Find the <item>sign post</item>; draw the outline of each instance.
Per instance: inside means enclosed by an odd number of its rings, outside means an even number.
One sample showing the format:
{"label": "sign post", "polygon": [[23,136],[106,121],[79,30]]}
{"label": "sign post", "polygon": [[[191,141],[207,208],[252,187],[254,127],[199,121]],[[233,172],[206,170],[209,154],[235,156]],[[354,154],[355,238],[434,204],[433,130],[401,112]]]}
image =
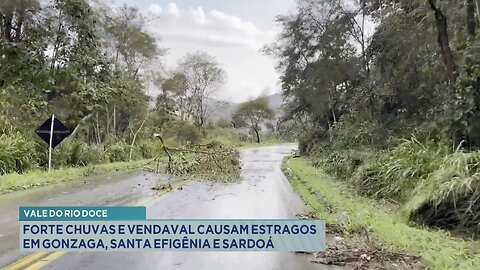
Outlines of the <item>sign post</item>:
{"label": "sign post", "polygon": [[43,141],[49,145],[48,160],[48,171],[51,172],[52,162],[52,153],[53,149],[57,146],[66,138],[73,132],[67,127],[53,114],[53,115],[37,128],[36,133]]}
{"label": "sign post", "polygon": [[51,169],[51,165],[52,147],[53,134],[54,126],[54,121],[55,117],[53,113],[52,115],[51,122],[50,132],[49,145],[49,152],[48,165],[48,169],[49,173]]}

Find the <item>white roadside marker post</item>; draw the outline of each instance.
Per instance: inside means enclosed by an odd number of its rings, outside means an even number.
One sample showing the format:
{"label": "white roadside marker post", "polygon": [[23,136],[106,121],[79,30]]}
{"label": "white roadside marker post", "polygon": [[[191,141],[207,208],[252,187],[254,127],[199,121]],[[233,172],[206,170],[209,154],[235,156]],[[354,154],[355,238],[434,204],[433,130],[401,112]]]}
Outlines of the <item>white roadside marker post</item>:
{"label": "white roadside marker post", "polygon": [[44,121],[34,132],[49,146],[48,153],[48,172],[52,171],[52,153],[53,149],[59,145],[65,138],[72,134],[72,131],[66,126],[57,118],[56,118],[55,114],[53,114]]}
{"label": "white roadside marker post", "polygon": [[49,173],[51,171],[51,167],[52,149],[53,134],[54,126],[54,121],[55,117],[53,113],[52,115],[50,131],[49,149],[48,169]]}

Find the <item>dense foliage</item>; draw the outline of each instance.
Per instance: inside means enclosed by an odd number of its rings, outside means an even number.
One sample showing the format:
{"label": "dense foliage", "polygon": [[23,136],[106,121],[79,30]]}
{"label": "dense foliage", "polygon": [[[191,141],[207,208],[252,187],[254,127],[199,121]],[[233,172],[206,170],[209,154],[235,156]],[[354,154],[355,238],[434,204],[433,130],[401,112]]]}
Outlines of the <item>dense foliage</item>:
{"label": "dense foliage", "polygon": [[[5,138],[2,143],[20,151],[18,155],[28,155],[34,165],[41,166],[45,161],[42,155],[47,148],[35,137],[34,130],[53,113],[75,132],[63,148],[71,148],[72,154],[62,149],[53,154],[62,155],[70,155],[56,164],[83,165],[90,162],[83,160],[89,156],[98,161],[105,160],[128,160],[129,156],[121,156],[116,149],[121,143],[133,145],[133,130],[137,129],[139,120],[144,118],[149,99],[144,90],[145,78],[139,75],[147,71],[128,56],[136,55],[135,59],[161,54],[154,37],[145,32],[141,23],[142,17],[138,10],[125,6],[116,12],[92,7],[86,0],[58,0],[43,2],[33,0],[29,1],[10,1],[0,4],[0,24],[2,31],[0,42],[0,134]],[[129,20],[124,23],[121,30],[114,26],[123,22],[122,14],[130,14]],[[30,149],[26,152],[21,152],[22,147],[16,147],[24,141],[28,142]],[[132,31],[137,35],[128,35],[129,39],[120,40],[120,30],[125,35]],[[10,166],[10,170],[3,168],[3,172],[24,170]],[[91,144],[103,145],[96,148],[84,149]],[[4,154],[15,160],[11,153],[5,150]],[[108,14],[119,14],[113,17]]]}
{"label": "dense foliage", "polygon": [[256,140],[257,144],[261,142],[260,137],[260,132],[262,128],[262,125],[269,123],[268,121],[273,119],[274,115],[274,111],[269,107],[268,101],[265,97],[261,97],[256,99],[246,102],[242,104],[237,108],[232,117],[232,120],[236,128],[247,128],[251,130],[255,133]]}
{"label": "dense foliage", "polygon": [[[48,161],[48,146],[35,135],[34,130],[53,114],[73,130],[73,134],[53,151],[53,167],[58,168],[156,157],[162,153],[161,144],[152,134],[160,133],[171,146],[194,144],[211,139],[206,129],[216,129],[209,125],[209,98],[225,79],[224,72],[215,58],[202,52],[188,54],[180,60],[175,72],[164,71],[161,59],[165,50],[159,46],[159,38],[147,30],[146,24],[147,18],[137,8],[125,5],[118,7],[109,7],[97,1],[81,0],[15,0],[0,2],[0,175],[13,172],[22,173],[35,168],[45,168]],[[238,141],[239,132],[230,128],[231,140]],[[148,94],[154,86],[160,92],[156,99]]]}
{"label": "dense foliage", "polygon": [[329,172],[352,183],[361,194],[404,204],[406,212],[412,219],[440,227],[472,229],[479,232],[480,210],[477,150],[480,146],[480,85],[479,46],[478,29],[480,20],[477,0],[456,1],[432,0],[425,1],[387,0],[359,0],[353,1],[299,0],[296,13],[277,18],[282,30],[277,42],[267,47],[266,51],[278,58],[278,68],[282,73],[282,84],[284,95],[289,101],[286,120],[294,121],[301,125],[301,150]]}

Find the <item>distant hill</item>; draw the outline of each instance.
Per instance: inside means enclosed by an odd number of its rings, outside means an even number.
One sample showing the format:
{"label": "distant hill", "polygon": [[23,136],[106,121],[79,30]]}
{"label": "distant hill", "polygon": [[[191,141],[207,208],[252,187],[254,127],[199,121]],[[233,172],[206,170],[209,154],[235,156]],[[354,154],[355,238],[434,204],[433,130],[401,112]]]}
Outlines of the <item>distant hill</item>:
{"label": "distant hill", "polygon": [[275,94],[268,96],[267,97],[269,101],[270,107],[276,111],[276,110],[281,109],[281,108],[283,105],[284,104],[282,94],[280,93],[276,93],[278,94]]}
{"label": "distant hill", "polygon": [[[209,116],[213,121],[217,121],[223,118],[230,118],[235,110],[241,103],[236,103],[214,99],[210,99],[208,104],[209,110]],[[278,111],[282,107],[283,103],[283,98],[281,93],[271,95],[267,96],[270,106],[273,110]]]}
{"label": "distant hill", "polygon": [[233,113],[239,104],[240,103],[235,103],[231,102],[218,100],[214,99],[209,99],[208,104],[209,117],[215,122],[223,118],[230,118]]}

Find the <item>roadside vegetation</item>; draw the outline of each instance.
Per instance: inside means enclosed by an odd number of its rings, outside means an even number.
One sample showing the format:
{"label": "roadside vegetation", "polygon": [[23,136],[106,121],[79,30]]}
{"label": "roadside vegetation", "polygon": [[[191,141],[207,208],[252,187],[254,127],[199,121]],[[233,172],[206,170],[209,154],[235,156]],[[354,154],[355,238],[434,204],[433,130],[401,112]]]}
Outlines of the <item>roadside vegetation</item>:
{"label": "roadside vegetation", "polygon": [[400,143],[393,149],[374,152],[365,150],[334,150],[327,146],[318,148],[310,154],[314,166],[321,168],[326,172],[349,184],[361,195],[390,202],[398,206],[404,215],[416,223],[450,230],[459,236],[470,237],[478,237],[480,231],[478,214],[480,210],[478,202],[479,196],[478,191],[479,153],[475,151],[469,152],[451,149],[448,144],[441,144],[434,142],[421,143],[414,138]]}
{"label": "roadside vegetation", "polygon": [[[411,226],[406,218],[398,210],[396,206],[386,202],[380,202],[356,194],[349,184],[340,181],[325,174],[320,170],[312,166],[310,162],[301,158],[285,159],[283,169],[293,186],[308,206],[309,213],[317,218],[326,220],[328,227],[342,231],[342,237],[354,238],[358,232],[366,231],[370,238],[395,251],[413,253],[421,256],[422,260],[432,269],[480,269],[480,241],[466,241],[455,237],[444,231],[432,229],[420,226]],[[366,250],[366,255],[371,256],[372,250]],[[357,256],[354,260],[362,260]]]}
{"label": "roadside vegetation", "polygon": [[[136,165],[142,160],[169,161],[165,146],[179,150],[172,161],[156,166],[174,174],[204,170],[201,176],[205,177],[208,162],[230,161],[239,155],[230,148],[251,145],[256,142],[281,141],[285,140],[273,118],[274,113],[266,102],[262,103],[263,110],[269,112],[251,126],[242,125],[237,128],[230,115],[224,115],[223,119],[212,119],[211,114],[215,109],[214,95],[219,91],[227,78],[221,64],[213,57],[201,51],[186,53],[170,71],[163,68],[163,57],[166,51],[161,45],[160,38],[148,31],[145,22],[150,18],[135,7],[126,5],[118,6],[108,6],[97,1],[77,0],[51,0],[47,1],[29,0],[16,0],[0,2],[0,182],[1,190],[17,189],[50,182],[54,179],[70,179],[70,168],[79,168],[74,174],[80,176],[89,168],[110,168],[109,163],[124,164],[126,169]],[[36,128],[53,114],[74,132],[62,144],[53,151],[52,164],[55,171],[47,176],[39,173],[48,166],[48,146],[35,135]],[[212,151],[220,156],[212,159],[213,154],[207,151]],[[25,180],[19,180],[20,175],[25,175]],[[247,108],[242,111],[246,113],[253,110]],[[153,88],[157,95],[149,94]]]}
{"label": "roadside vegetation", "polygon": [[[335,178],[313,177],[310,173],[303,194],[315,189],[330,200],[327,210],[338,208],[348,212],[348,221],[374,231],[386,243],[418,252],[437,269],[465,269],[480,264],[478,255],[466,256],[467,246],[475,245],[480,233],[480,77],[479,30],[480,22],[478,2],[473,0],[457,1],[424,0],[406,1],[372,0],[347,2],[338,0],[300,0],[296,11],[284,16],[279,16],[277,21],[282,30],[276,42],[265,47],[265,51],[278,60],[278,69],[282,74],[282,87],[287,106],[283,120],[289,121],[300,142],[300,154],[309,158],[311,165]],[[329,197],[331,192],[324,192],[319,188],[321,184],[346,186],[362,207]],[[396,221],[397,215],[376,213],[377,205],[391,205],[402,219]],[[418,231],[419,226],[426,226],[433,229],[435,233]],[[310,197],[308,203],[322,199]],[[326,207],[317,201],[317,208]],[[366,214],[367,220],[357,213]],[[452,235],[445,238],[441,234]]]}
{"label": "roadside vegetation", "polygon": [[115,162],[95,165],[91,165],[80,167],[76,167],[64,168],[60,170],[56,170],[49,172],[40,169],[28,171],[29,172],[23,174],[13,173],[1,176],[0,187],[0,194],[8,192],[32,188],[82,178],[91,176],[115,173],[119,172],[126,173],[130,171],[137,170],[152,161],[150,160],[136,160],[138,161],[126,162]]}
{"label": "roadside vegetation", "polygon": [[269,106],[267,99],[262,97],[244,103],[239,106],[234,113],[232,117],[234,125],[239,128],[247,128],[251,130],[255,135],[255,142],[260,144],[261,140],[260,137],[261,125],[267,123],[274,118],[275,114],[273,110]]}

